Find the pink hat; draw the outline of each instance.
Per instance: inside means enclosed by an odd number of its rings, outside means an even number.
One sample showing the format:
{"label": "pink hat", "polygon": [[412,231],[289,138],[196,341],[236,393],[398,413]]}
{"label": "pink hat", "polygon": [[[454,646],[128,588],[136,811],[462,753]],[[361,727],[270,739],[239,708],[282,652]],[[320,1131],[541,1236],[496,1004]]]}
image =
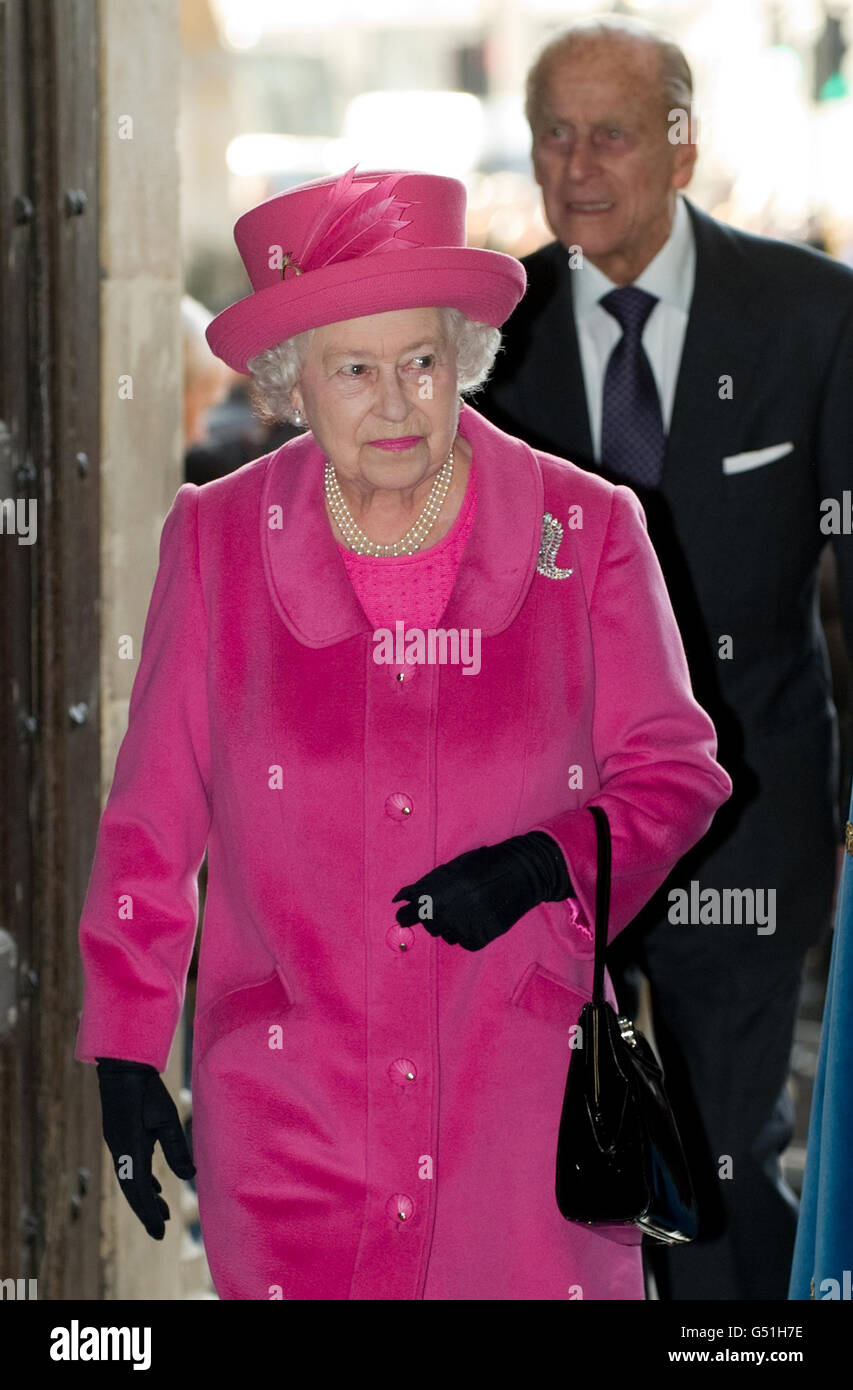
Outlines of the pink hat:
{"label": "pink hat", "polygon": [[211,350],[235,370],[248,375],[247,360],[264,349],[310,328],[389,310],[422,307],[455,307],[473,320],[500,327],[523,295],[527,280],[521,263],[507,254],[465,247],[465,187],[458,179],[411,171],[356,172],[353,168],[341,177],[312,181],[272,197],[239,217],[234,228],[235,239],[254,291],[217,315],[205,330]]}

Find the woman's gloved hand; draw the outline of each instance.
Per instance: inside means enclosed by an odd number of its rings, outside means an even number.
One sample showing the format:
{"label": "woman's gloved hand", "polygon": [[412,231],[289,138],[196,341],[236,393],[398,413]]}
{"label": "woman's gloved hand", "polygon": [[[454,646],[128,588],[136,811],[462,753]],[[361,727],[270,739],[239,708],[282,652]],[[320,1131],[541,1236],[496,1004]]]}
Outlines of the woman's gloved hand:
{"label": "woman's gloved hand", "polygon": [[458,944],[471,951],[478,950],[513,926],[524,914],[542,902],[564,900],[573,890],[562,850],[552,837],[541,831],[534,831],[467,852],[427,873],[415,883],[402,888],[391,901],[413,900],[397,911],[396,918],[400,925],[411,927],[420,922],[433,936],[441,935],[449,944]]}
{"label": "woman's gloved hand", "polygon": [[161,1240],[165,1233],[165,1221],[170,1215],[167,1203],[159,1194],[162,1187],[152,1172],[151,1162],[155,1142],[159,1139],[166,1160],[179,1178],[192,1178],[196,1173],[176,1107],[158,1071],[149,1064],[112,1058],[96,1058],[102,1111],[104,1137],[112,1155],[121,1188],[131,1208],[154,1239]]}

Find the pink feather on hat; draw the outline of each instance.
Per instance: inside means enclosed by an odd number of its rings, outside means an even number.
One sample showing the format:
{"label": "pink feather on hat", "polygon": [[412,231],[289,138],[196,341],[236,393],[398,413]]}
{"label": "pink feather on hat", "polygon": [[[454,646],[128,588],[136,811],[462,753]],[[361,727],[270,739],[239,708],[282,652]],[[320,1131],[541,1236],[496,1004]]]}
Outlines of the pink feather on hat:
{"label": "pink feather on hat", "polygon": [[400,175],[389,174],[372,188],[366,188],[354,199],[345,198],[353,182],[354,166],[330,187],[326,203],[307,233],[302,253],[294,259],[303,272],[373,252],[393,241],[399,246],[416,248],[420,243],[403,239],[396,234],[411,222],[400,216],[412,204],[393,197],[392,189]]}

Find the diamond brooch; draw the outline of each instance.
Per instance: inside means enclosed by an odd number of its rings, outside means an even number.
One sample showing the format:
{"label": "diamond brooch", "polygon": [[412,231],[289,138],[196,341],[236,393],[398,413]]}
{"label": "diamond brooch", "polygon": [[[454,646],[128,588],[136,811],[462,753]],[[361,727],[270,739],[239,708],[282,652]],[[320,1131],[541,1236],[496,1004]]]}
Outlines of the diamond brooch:
{"label": "diamond brooch", "polygon": [[541,544],[536,568],[538,572],[548,577],[556,579],[563,579],[572,575],[573,570],[556,567],[556,555],[563,538],[563,525],[551,514],[546,512],[543,516]]}

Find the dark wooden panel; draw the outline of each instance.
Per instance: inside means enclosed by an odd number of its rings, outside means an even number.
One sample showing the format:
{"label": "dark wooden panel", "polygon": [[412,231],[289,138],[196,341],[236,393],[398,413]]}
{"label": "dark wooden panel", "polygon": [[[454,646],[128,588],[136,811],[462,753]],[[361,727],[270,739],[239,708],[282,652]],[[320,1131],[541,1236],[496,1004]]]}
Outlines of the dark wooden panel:
{"label": "dark wooden panel", "polygon": [[[2,1277],[33,1277],[38,1253],[33,1239],[35,1134],[34,1022],[32,1002],[25,992],[36,964],[33,936],[34,856],[31,788],[37,739],[32,660],[31,623],[37,545],[22,544],[4,529],[0,539],[0,593],[3,597],[0,630],[0,720],[4,793],[0,806],[0,928],[14,944],[16,963],[14,978],[8,981],[16,996],[17,1021],[0,1042],[0,1269]],[[0,499],[15,504],[36,497],[36,471],[32,461],[30,367],[34,346],[29,319],[28,290],[34,275],[30,132],[26,84],[27,44],[25,0],[10,0],[0,8]]]}
{"label": "dark wooden panel", "polygon": [[[2,821],[3,847],[11,846],[17,890],[11,886],[22,964],[36,988],[2,1053],[1,1085],[15,1119],[0,1128],[0,1167],[10,1158],[15,1181],[0,1183],[4,1235],[12,1242],[22,1217],[31,1237],[26,1275],[37,1275],[39,1298],[100,1297],[99,1178],[102,1146],[96,1076],[72,1058],[82,977],[75,933],[93,855],[99,812],[99,436],[99,345],[97,0],[13,0],[0,7],[4,38],[0,62],[5,102],[15,117],[5,122],[7,196],[20,188],[33,205],[32,221],[1,233],[16,254],[0,263],[3,353],[0,394],[12,417],[10,466],[26,495],[38,498],[38,542],[12,557],[4,543],[4,580],[10,577],[15,618],[7,627],[3,651],[4,715],[30,711],[38,722],[29,744],[15,741],[14,794]],[[13,703],[5,679],[9,669],[26,672]]]}
{"label": "dark wooden panel", "polygon": [[99,1242],[99,1176],[102,1148],[96,1075],[72,1059],[81,976],[76,930],[90,871],[99,814],[99,287],[97,147],[97,0],[55,0],[42,8],[41,42],[45,124],[40,145],[49,153],[39,191],[52,275],[42,314],[49,341],[49,388],[53,395],[51,440],[42,457],[45,488],[51,499],[47,523],[49,544],[42,547],[39,661],[45,719],[42,750],[43,798],[39,861],[43,865],[40,1044],[42,1063],[39,1092],[38,1193],[45,1228],[39,1272],[49,1297],[98,1297],[100,1293]]}

